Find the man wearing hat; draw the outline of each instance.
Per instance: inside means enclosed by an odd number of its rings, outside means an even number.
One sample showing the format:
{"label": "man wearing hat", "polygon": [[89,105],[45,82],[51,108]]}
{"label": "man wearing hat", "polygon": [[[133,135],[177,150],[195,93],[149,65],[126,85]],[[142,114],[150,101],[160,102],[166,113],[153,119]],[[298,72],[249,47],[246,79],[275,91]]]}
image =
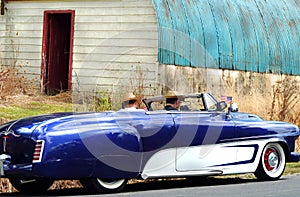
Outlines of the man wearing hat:
{"label": "man wearing hat", "polygon": [[180,106],[180,102],[179,98],[175,92],[171,91],[170,90],[167,94],[166,96],[165,94],[166,101],[165,110],[169,110],[167,111],[173,110],[177,110],[177,112]]}
{"label": "man wearing hat", "polygon": [[124,109],[127,110],[136,110],[138,107],[138,98],[132,93],[128,93],[125,98],[122,104]]}

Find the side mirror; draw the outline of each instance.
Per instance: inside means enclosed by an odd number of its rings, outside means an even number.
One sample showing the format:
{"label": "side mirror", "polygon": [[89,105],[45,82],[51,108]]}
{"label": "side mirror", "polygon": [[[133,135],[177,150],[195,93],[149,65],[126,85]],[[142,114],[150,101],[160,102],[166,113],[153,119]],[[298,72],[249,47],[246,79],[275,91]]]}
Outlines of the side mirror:
{"label": "side mirror", "polygon": [[237,103],[232,103],[229,108],[229,110],[228,108],[229,112],[238,112],[238,107]]}
{"label": "side mirror", "polygon": [[227,108],[227,103],[224,101],[220,101],[222,102],[218,102],[217,105],[217,111],[222,111]]}

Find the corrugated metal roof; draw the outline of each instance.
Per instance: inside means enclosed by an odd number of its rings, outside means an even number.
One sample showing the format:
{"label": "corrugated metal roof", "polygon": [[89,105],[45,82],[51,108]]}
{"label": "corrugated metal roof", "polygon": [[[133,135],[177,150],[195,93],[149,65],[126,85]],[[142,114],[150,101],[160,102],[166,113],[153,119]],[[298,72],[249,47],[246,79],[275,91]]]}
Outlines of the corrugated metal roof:
{"label": "corrugated metal roof", "polygon": [[159,28],[159,63],[176,65],[241,70],[260,72],[267,72],[300,75],[300,53],[298,49],[300,42],[299,32],[300,30],[300,0],[175,0],[152,0],[157,13],[157,17]]}

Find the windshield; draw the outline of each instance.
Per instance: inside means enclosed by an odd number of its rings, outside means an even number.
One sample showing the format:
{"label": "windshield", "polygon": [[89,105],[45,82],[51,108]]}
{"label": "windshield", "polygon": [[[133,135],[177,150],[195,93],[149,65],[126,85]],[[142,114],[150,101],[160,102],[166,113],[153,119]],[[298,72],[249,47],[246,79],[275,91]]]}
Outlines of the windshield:
{"label": "windshield", "polygon": [[212,96],[208,94],[204,94],[204,99],[206,107],[207,110],[209,111],[213,110],[217,110],[217,102]]}
{"label": "windshield", "polygon": [[[195,94],[190,94],[181,96],[179,100],[180,100],[180,104],[179,111],[212,111],[217,110],[217,102],[215,98],[211,95],[208,93],[197,93]],[[159,96],[157,97],[153,97],[145,100],[146,106],[148,106],[150,112],[151,111],[164,110],[164,108],[166,104],[166,100],[163,96]]]}

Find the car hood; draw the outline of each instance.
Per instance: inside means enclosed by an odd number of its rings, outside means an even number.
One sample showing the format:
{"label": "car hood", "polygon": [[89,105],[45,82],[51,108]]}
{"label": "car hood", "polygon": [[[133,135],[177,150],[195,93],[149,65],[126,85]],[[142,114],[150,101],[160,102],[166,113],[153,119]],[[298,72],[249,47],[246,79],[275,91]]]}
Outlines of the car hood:
{"label": "car hood", "polygon": [[292,132],[294,136],[299,136],[299,128],[294,124],[286,122],[280,121],[263,120],[263,119],[258,116],[253,114],[243,113],[232,113],[232,119],[235,123],[237,128],[241,129],[248,130],[250,134],[250,131],[255,131],[259,130],[261,131],[265,131],[265,134],[285,134],[283,133],[292,134]]}
{"label": "car hood", "polygon": [[233,120],[250,121],[263,121],[263,119],[257,115],[248,113],[237,112],[235,113],[230,113],[230,116],[231,114]]}

